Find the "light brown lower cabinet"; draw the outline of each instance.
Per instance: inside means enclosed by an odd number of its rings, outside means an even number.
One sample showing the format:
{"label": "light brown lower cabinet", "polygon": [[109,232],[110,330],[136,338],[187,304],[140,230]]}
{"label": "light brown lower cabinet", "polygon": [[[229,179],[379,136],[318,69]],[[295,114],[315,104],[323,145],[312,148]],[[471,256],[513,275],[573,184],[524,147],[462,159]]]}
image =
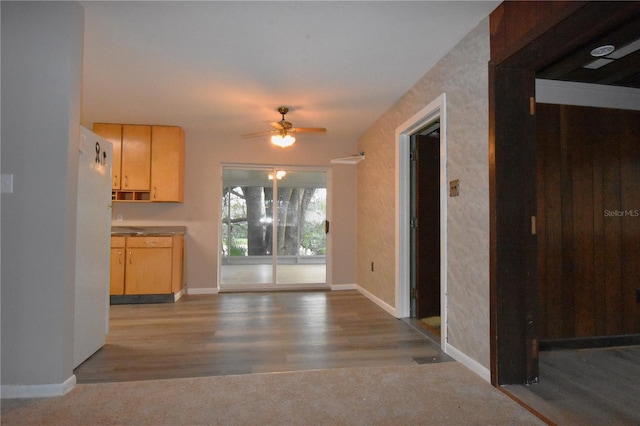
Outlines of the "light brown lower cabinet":
{"label": "light brown lower cabinet", "polygon": [[[112,237],[111,260],[111,295],[148,295],[177,294],[182,288],[182,270],[183,238],[182,234],[172,236],[138,236]],[[124,245],[119,239],[124,239]]]}
{"label": "light brown lower cabinet", "polygon": [[111,237],[110,271],[110,295],[124,295],[125,269],[125,237],[121,236]]}

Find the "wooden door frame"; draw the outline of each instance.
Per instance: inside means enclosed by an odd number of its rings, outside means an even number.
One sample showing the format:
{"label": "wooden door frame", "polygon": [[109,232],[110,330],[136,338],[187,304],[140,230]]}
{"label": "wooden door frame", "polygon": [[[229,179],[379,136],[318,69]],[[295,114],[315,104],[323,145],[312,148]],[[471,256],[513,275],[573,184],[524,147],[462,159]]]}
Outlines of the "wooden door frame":
{"label": "wooden door frame", "polygon": [[495,385],[533,383],[538,381],[537,305],[537,240],[532,230],[536,214],[536,165],[535,76],[537,71],[600,35],[612,30],[621,23],[640,13],[640,2],[575,2],[552,20],[546,20],[544,27],[536,27],[524,36],[520,42],[497,55],[489,62],[489,175],[490,197],[490,348],[491,382]]}

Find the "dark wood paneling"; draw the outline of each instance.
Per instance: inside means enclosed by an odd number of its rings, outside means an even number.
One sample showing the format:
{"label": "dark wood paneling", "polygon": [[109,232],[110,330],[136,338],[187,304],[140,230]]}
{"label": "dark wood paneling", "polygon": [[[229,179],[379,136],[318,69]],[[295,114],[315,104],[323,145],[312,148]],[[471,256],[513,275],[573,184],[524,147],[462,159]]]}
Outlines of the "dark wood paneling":
{"label": "dark wood paneling", "polygon": [[[614,335],[622,328],[623,320],[623,312],[618,308],[622,302],[622,265],[620,261],[622,254],[621,225],[620,220],[604,220],[603,227],[603,243],[607,248],[604,254],[604,267],[606,274],[604,282],[605,286],[604,301],[606,306],[605,311],[607,318],[605,335]],[[604,150],[604,161],[611,166],[603,170],[603,203],[607,206],[620,206],[620,193],[619,189],[620,179],[620,152],[617,146],[615,137],[607,136],[608,148]]]}
{"label": "dark wood paneling", "polygon": [[503,1],[490,15],[490,30],[491,38],[490,43],[491,59],[500,63],[505,58],[522,48],[549,29],[584,5],[586,2],[572,1]]}
{"label": "dark wood paneling", "polygon": [[[561,152],[560,145],[554,142],[560,139],[560,116],[547,108],[537,108],[537,121],[546,123],[544,127],[538,127],[537,153],[538,165],[537,184],[540,198],[537,205],[538,229],[538,244],[539,262],[538,266],[539,284],[539,335],[543,336],[556,333],[564,327],[561,312],[566,303],[573,305],[573,297],[567,298],[562,292],[562,287],[547,284],[562,281],[563,272],[562,253],[563,248],[562,239],[562,202],[561,191],[556,190],[562,185],[561,167],[553,167],[554,163],[548,164],[548,158],[561,159]],[[549,322],[546,318],[559,318],[559,320]]]}
{"label": "dark wood paneling", "polygon": [[[499,384],[537,381],[537,349],[536,336],[537,290],[536,237],[532,235],[531,218],[536,215],[536,192],[535,118],[529,111],[529,98],[534,96],[534,81],[532,71],[498,67],[490,67],[490,106],[500,94],[501,103],[490,109],[489,148],[490,197],[491,297],[492,308],[491,323],[491,345],[493,365],[492,370],[492,383]],[[522,129],[521,138],[514,138],[509,134],[512,128]]]}
{"label": "dark wood paneling", "polygon": [[621,209],[625,214],[620,218],[622,239],[621,247],[622,251],[622,292],[623,330],[629,333],[633,332],[640,333],[640,304],[636,299],[635,295],[640,286],[640,112],[627,112],[620,114],[620,125],[613,134],[619,137],[620,145],[621,205]]}
{"label": "dark wood paneling", "polygon": [[507,45],[505,30],[505,25],[504,21],[505,17],[505,12],[504,1],[490,14],[490,50],[492,60],[497,55],[505,50]]}
{"label": "dark wood paneling", "polygon": [[[504,10],[496,9],[491,16],[492,21],[496,15],[497,23],[490,25],[491,36],[497,40],[491,43],[491,61],[497,64],[509,61],[509,66],[537,70],[548,66],[600,36],[618,27],[640,13],[640,1],[598,1],[538,2],[508,1],[503,3]],[[530,29],[531,19],[518,11],[519,7],[528,12],[534,3],[538,6],[537,11],[536,25]],[[518,19],[524,19],[521,29],[517,24]],[[545,5],[545,3],[559,3],[555,5]]]}
{"label": "dark wood paneling", "polygon": [[640,218],[634,215],[640,201],[640,123],[640,112],[557,105],[537,105],[538,206],[540,242],[538,246],[540,339],[552,339],[640,333],[640,318],[635,300],[635,287],[640,281],[640,271],[637,266],[640,254]]}
{"label": "dark wood paneling", "polygon": [[566,263],[573,263],[573,291],[575,295],[575,317],[574,322],[577,336],[586,336],[593,335],[594,315],[593,303],[594,297],[594,266],[593,251],[594,246],[593,229],[593,198],[592,151],[593,141],[588,138],[589,132],[595,127],[593,123],[577,114],[564,113],[562,121],[563,139],[567,141],[568,148],[572,169],[570,176],[566,176],[572,186],[573,219],[572,223],[563,223],[563,228],[567,229],[566,234],[570,234],[573,239],[573,252],[566,252],[562,255]]}

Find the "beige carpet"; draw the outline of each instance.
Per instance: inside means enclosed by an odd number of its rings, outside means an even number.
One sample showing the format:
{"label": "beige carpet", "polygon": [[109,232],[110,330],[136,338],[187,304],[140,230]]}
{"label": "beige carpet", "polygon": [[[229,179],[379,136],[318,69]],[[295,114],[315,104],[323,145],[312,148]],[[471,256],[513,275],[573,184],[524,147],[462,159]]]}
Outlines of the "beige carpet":
{"label": "beige carpet", "polygon": [[371,367],[295,372],[99,384],[79,385],[63,397],[34,400],[2,400],[1,425],[47,424],[64,425],[195,425],[199,424],[250,425],[535,425],[544,424],[523,408],[460,364],[455,362],[434,364],[376,368]]}

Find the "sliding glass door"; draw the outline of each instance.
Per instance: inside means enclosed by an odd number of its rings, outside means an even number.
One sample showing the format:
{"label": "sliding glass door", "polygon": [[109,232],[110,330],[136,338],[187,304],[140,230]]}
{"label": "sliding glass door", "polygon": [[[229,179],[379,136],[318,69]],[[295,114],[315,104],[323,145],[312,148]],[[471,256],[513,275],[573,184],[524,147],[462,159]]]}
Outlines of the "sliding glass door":
{"label": "sliding glass door", "polygon": [[290,171],[278,170],[282,177],[276,181],[277,189],[277,212],[275,253],[277,253],[276,284],[301,284],[326,283],[326,235],[325,231],[326,211],[326,188],[324,172]]}
{"label": "sliding glass door", "polygon": [[326,286],[326,172],[322,170],[287,169],[271,167],[246,168],[225,166],[223,172],[222,229],[220,289],[224,290],[243,289],[285,289],[319,287]]}
{"label": "sliding glass door", "polygon": [[235,284],[258,285],[271,284],[273,280],[272,232],[273,214],[273,197],[272,184],[269,178],[270,170],[253,170],[223,169],[222,245],[221,285]]}

